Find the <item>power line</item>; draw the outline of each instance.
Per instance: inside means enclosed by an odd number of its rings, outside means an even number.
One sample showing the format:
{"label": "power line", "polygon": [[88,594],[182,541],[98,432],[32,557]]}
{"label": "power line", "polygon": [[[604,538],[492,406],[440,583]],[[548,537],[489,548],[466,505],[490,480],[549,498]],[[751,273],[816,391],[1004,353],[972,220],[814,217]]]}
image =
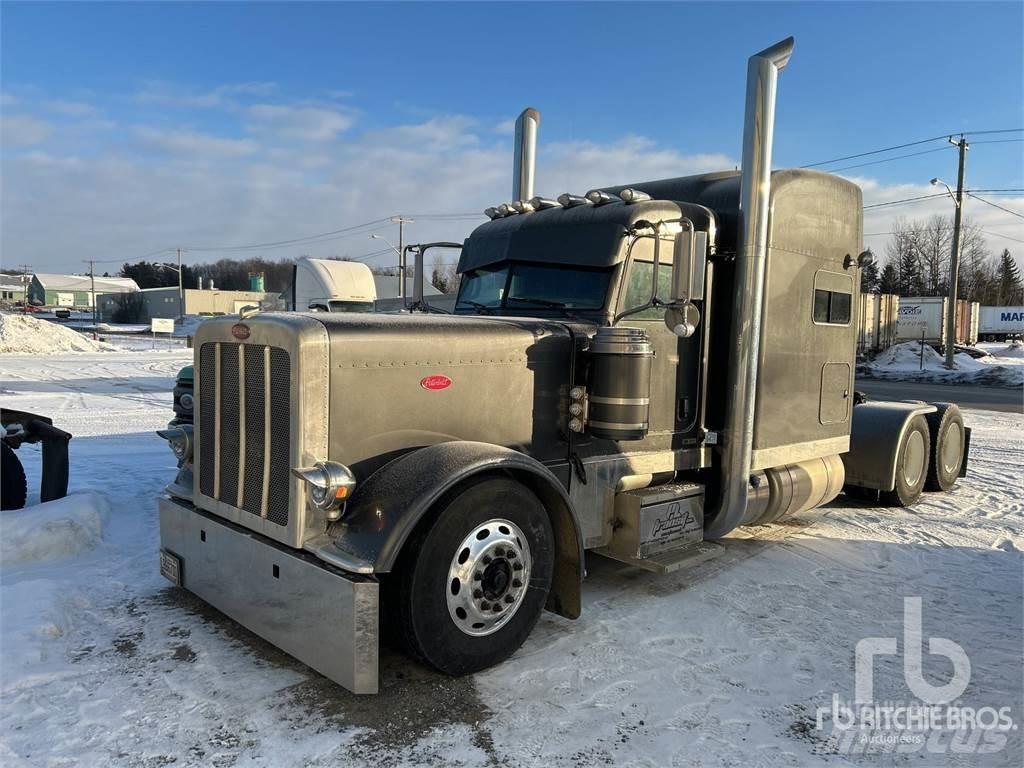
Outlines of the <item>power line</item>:
{"label": "power line", "polygon": [[968,194],[979,192],[1004,194],[1024,192],[1024,188],[978,188],[976,189],[964,190]]}
{"label": "power line", "polygon": [[1024,139],[1003,139],[1001,140],[989,140],[973,141],[971,145],[984,144],[990,144],[1013,143],[1021,143]]}
{"label": "power line", "polygon": [[879,203],[863,206],[864,210],[907,203],[914,202],[941,197],[947,197],[946,193],[937,193],[934,194],[897,200]]}
{"label": "power line", "polygon": [[902,159],[928,154],[945,151],[952,147],[944,146],[938,148],[896,156],[894,157],[846,166],[829,170],[830,174],[845,170],[873,165],[886,163]]}
{"label": "power line", "polygon": [[970,197],[993,207],[1020,218],[1024,219],[1024,214],[1014,211],[992,202],[969,192],[966,192]]}
{"label": "power line", "polygon": [[391,222],[389,217],[388,217],[323,233],[284,240],[271,242],[240,245],[212,247],[206,246],[190,246],[186,250],[195,251],[227,251],[248,250],[283,246],[308,244],[308,241],[324,238],[330,239],[339,234],[354,232],[361,234],[363,230],[374,225],[386,225]]}
{"label": "power line", "polygon": [[930,138],[879,149],[854,154],[800,166],[802,168],[812,168],[852,159],[860,158],[920,145],[948,138],[954,135],[984,135],[1020,132],[1024,132],[1024,128],[1015,128],[980,131],[968,131],[964,132],[958,131],[946,133]]}

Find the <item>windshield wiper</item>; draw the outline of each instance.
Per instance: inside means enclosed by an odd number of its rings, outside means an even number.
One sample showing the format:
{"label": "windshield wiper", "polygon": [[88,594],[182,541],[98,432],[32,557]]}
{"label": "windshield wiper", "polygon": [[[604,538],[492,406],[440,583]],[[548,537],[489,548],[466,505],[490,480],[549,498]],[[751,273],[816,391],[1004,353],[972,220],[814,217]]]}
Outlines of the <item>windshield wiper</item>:
{"label": "windshield wiper", "polygon": [[468,304],[480,313],[489,315],[492,314],[491,310],[495,308],[467,299],[461,299],[457,302],[456,306],[464,304]]}
{"label": "windshield wiper", "polygon": [[517,301],[541,306],[565,310],[567,307],[566,303],[551,300],[529,297],[516,296],[512,297],[509,297],[509,301]]}

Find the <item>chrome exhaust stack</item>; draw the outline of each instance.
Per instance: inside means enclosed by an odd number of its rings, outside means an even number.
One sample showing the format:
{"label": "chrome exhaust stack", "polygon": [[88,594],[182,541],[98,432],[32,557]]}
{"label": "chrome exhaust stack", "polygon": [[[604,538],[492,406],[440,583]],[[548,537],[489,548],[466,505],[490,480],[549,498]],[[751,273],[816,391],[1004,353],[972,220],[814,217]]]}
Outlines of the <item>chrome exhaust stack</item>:
{"label": "chrome exhaust stack", "polygon": [[722,450],[720,471],[721,493],[718,507],[705,522],[705,538],[720,538],[742,523],[747,509],[752,457],[754,419],[765,280],[775,106],[778,75],[788,62],[794,48],[794,39],[790,37],[751,57],[748,62],[739,205],[740,212],[736,263],[735,302],[731,330],[727,380],[728,416],[722,432]]}
{"label": "chrome exhaust stack", "polygon": [[533,108],[527,108],[518,117],[515,125],[514,156],[514,173],[513,178],[512,201],[529,201],[534,196],[537,132],[540,121],[540,112]]}

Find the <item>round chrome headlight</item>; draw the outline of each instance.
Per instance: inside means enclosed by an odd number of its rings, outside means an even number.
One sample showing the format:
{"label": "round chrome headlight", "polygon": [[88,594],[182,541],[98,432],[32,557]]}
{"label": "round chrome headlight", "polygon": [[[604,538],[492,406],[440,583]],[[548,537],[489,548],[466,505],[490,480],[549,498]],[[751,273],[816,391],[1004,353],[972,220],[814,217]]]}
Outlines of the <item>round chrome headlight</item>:
{"label": "round chrome headlight", "polygon": [[328,520],[336,520],[342,515],[340,511],[351,495],[356,483],[354,475],[349,468],[337,462],[322,461],[316,463],[313,467],[292,469],[293,474],[306,481],[309,501],[318,509],[324,511]]}
{"label": "round chrome headlight", "polygon": [[194,407],[194,399],[192,394],[187,393],[183,393],[179,398],[179,402],[182,408],[192,411]]}

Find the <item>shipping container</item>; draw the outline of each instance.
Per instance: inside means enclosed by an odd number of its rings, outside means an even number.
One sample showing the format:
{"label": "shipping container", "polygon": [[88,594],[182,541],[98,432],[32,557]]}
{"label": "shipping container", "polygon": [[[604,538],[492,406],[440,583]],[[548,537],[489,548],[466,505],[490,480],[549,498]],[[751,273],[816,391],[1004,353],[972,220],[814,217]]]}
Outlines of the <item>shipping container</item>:
{"label": "shipping container", "polygon": [[878,352],[886,349],[896,343],[899,313],[900,296],[893,294],[879,294],[867,293],[861,295],[859,322],[858,347],[858,354]]}
{"label": "shipping container", "polygon": [[980,306],[978,335],[983,341],[1003,341],[1009,338],[1024,336],[1024,306]]}

